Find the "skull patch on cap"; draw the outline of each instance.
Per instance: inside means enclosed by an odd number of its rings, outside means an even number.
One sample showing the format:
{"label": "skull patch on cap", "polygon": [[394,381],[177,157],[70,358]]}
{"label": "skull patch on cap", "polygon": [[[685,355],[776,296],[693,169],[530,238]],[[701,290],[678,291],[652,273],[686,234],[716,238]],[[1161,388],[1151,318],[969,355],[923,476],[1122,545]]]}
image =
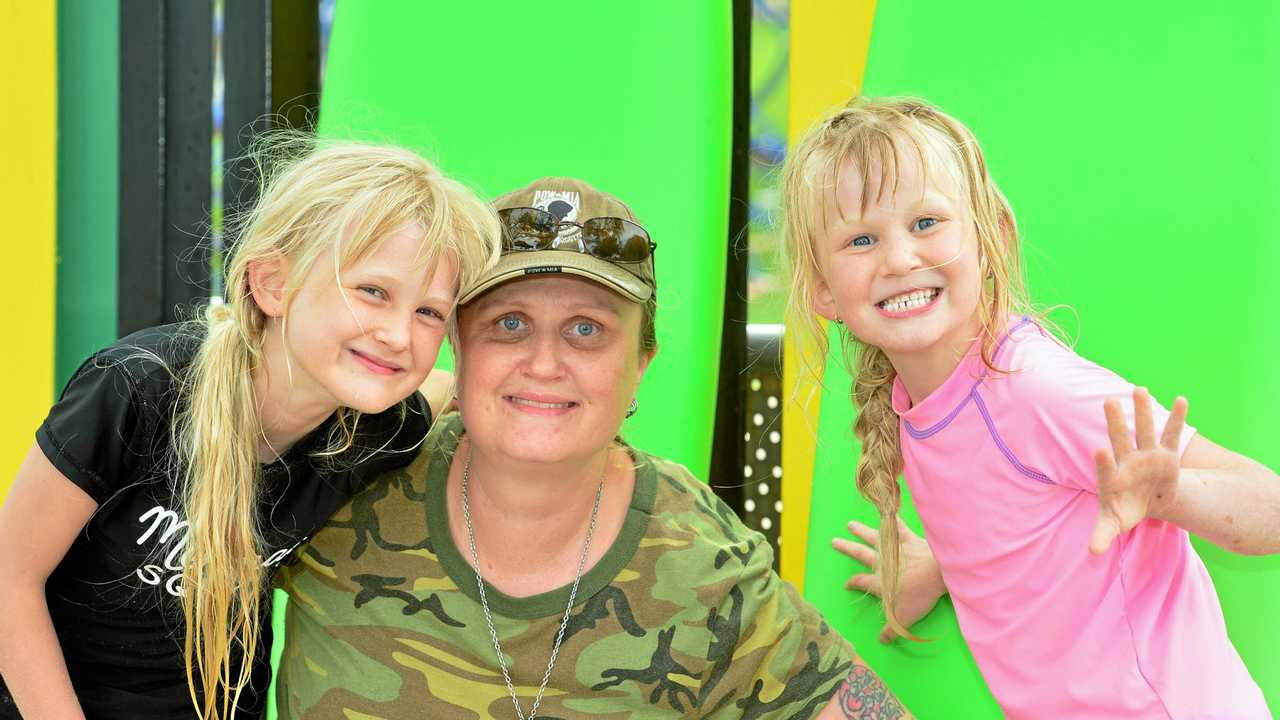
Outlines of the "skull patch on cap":
{"label": "skull patch on cap", "polygon": [[549,212],[559,221],[567,221],[572,222],[577,220],[581,203],[579,192],[573,191],[560,191],[536,190],[533,201],[533,207]]}

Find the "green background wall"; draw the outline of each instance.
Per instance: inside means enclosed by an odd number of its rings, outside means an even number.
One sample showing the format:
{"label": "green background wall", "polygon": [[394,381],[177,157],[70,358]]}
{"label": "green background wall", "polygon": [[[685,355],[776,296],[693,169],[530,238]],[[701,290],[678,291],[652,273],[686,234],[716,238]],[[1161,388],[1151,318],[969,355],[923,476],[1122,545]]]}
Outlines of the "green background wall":
{"label": "green background wall", "polygon": [[[659,352],[641,388],[639,413],[624,429],[629,441],[683,463],[704,478],[710,458],[727,240],[732,62],[730,4],[656,0],[640,3],[605,3],[577,0],[550,5],[537,3],[337,3],[319,118],[322,135],[396,141],[422,150],[445,170],[491,197],[546,175],[576,175],[628,202],[657,243]],[[681,398],[679,412],[669,412],[673,398]]]}
{"label": "green background wall", "polygon": [[[1191,421],[1207,438],[1279,468],[1280,378],[1274,359],[1280,351],[1280,286],[1272,277],[1280,264],[1280,135],[1280,6],[1266,0],[1232,3],[1120,4],[1090,0],[1072,3],[954,3],[941,0],[881,0],[877,8],[863,92],[869,95],[916,94],[928,98],[970,125],[984,146],[993,174],[1015,208],[1023,234],[1033,300],[1042,305],[1069,303],[1078,315],[1060,311],[1052,316],[1079,338],[1078,352],[1149,388],[1167,405],[1179,393],[1190,398]],[[882,621],[875,603],[851,600],[842,585],[855,563],[836,556],[829,543],[852,517],[875,523],[868,505],[853,498],[848,377],[835,363],[828,366],[811,520],[805,590],[921,717],[1000,717],[959,638],[948,602],[920,627],[933,644],[880,647],[875,638]],[[1280,557],[1244,558],[1195,541],[1217,585],[1231,637],[1274,710],[1280,709]]]}
{"label": "green background wall", "polygon": [[118,165],[119,9],[116,0],[58,0],[58,16],[58,236],[56,352],[54,387],[55,396],[84,359],[117,338],[117,289]]}

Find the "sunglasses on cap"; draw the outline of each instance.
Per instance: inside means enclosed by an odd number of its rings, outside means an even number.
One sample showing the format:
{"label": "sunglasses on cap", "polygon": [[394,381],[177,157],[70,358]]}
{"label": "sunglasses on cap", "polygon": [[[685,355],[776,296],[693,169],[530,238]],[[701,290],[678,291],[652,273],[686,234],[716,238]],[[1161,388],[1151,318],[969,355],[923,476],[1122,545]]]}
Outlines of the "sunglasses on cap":
{"label": "sunglasses on cap", "polygon": [[510,251],[564,250],[573,248],[558,247],[556,243],[564,226],[577,227],[580,231],[578,251],[600,259],[615,263],[638,263],[649,259],[656,249],[656,244],[641,226],[626,219],[614,217],[594,217],[582,223],[559,220],[547,211],[530,207],[517,207],[498,210],[503,232],[503,250]]}

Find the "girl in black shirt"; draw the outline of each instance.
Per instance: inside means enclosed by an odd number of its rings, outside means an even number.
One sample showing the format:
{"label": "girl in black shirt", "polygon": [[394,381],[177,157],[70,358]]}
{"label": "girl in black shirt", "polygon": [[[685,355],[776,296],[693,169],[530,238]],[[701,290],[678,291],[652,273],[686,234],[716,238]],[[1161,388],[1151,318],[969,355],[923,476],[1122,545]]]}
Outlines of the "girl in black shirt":
{"label": "girl in black shirt", "polygon": [[256,717],[265,705],[269,629],[267,592],[271,570],[376,472],[408,464],[431,419],[418,392],[435,360],[457,292],[497,256],[498,226],[490,208],[414,153],[398,148],[294,139],[272,150],[307,145],[289,161],[275,163],[258,203],[242,221],[236,251],[226,271],[227,303],[209,306],[202,321],[152,328],[125,338],[91,357],[76,373],[40,428],[0,514],[0,717],[121,718]]}

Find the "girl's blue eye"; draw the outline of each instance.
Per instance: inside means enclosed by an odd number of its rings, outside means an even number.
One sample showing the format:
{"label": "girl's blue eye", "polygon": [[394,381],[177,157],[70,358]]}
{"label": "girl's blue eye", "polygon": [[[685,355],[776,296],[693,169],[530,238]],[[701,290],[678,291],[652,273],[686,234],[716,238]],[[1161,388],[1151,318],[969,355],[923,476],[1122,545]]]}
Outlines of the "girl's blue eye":
{"label": "girl's blue eye", "polygon": [[426,307],[417,309],[419,313],[423,314],[436,319],[442,320],[444,319],[443,314],[432,308]]}
{"label": "girl's blue eye", "polygon": [[849,241],[849,245],[853,247],[866,247],[871,245],[874,241],[869,235],[861,235],[853,238]]}
{"label": "girl's blue eye", "polygon": [[359,290],[367,294],[380,299],[385,298],[385,292],[379,288],[371,286],[360,286]]}
{"label": "girl's blue eye", "polygon": [[926,230],[936,225],[939,221],[935,218],[929,217],[923,217],[916,220],[912,225],[912,229],[916,231],[921,231]]}

